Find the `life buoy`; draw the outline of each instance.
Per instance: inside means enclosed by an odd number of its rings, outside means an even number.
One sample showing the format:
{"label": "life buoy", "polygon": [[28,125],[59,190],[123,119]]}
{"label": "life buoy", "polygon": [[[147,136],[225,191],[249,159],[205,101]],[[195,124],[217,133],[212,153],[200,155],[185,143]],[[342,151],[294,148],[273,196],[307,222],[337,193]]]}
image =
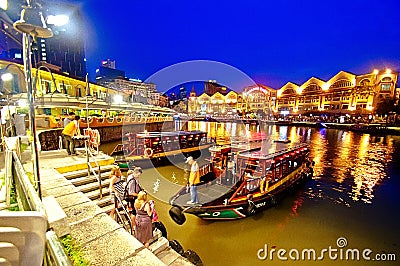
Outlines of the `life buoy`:
{"label": "life buoy", "polygon": [[89,130],[90,142],[91,144],[97,146],[99,145],[100,141],[100,136],[97,130],[91,130],[90,132]]}
{"label": "life buoy", "polygon": [[153,150],[150,148],[146,148],[144,151],[144,155],[147,159],[148,158],[152,157],[153,154]]}

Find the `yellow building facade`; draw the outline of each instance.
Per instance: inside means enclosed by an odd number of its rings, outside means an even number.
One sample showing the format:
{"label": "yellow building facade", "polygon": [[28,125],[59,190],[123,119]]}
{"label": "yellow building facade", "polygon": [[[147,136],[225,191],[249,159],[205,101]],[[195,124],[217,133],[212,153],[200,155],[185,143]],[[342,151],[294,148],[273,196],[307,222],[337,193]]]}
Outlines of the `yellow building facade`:
{"label": "yellow building facade", "polygon": [[[169,109],[132,102],[130,93],[123,91],[112,89],[92,83],[88,83],[84,80],[68,76],[68,75],[52,70],[45,66],[40,66],[32,69],[33,83],[35,102],[35,111],[37,115],[46,115],[55,117],[59,117],[66,113],[73,111],[77,114],[85,117],[89,115],[113,116],[124,110],[143,112],[155,110],[162,113],[173,113]],[[9,61],[0,60],[0,88],[2,95],[3,105],[18,105],[22,108],[24,100],[27,105],[27,95],[24,72],[23,66]]]}
{"label": "yellow building facade", "polygon": [[267,86],[259,84],[243,88],[242,93],[237,93],[232,91],[225,95],[218,93],[211,95],[204,93],[197,97],[193,90],[189,97],[188,108],[188,113],[192,115],[211,115],[261,113],[268,115],[278,116],[315,115],[323,114],[338,115],[350,114],[367,115],[374,113],[379,103],[388,99],[399,99],[400,90],[397,87],[398,77],[398,73],[389,69],[383,70],[375,70],[370,73],[359,75],[344,71],[341,71],[326,81],[313,76],[301,85],[289,82],[277,90]]}
{"label": "yellow building facade", "polygon": [[313,77],[300,85],[289,82],[277,91],[277,99],[275,107],[276,114],[291,115],[326,114],[354,114],[365,115],[374,113],[378,103],[385,99],[392,99],[396,97],[396,86],[398,79],[398,73],[388,70],[375,70],[371,73],[360,75],[355,75],[349,72],[341,71],[330,79],[326,81]]}

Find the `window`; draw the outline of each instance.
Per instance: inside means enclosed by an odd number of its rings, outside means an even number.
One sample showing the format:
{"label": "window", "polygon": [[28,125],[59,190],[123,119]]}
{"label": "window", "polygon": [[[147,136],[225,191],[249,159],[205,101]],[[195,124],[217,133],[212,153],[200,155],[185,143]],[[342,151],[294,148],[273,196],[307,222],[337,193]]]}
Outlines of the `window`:
{"label": "window", "polygon": [[314,92],[321,91],[321,87],[314,83],[313,83],[309,85],[304,89],[303,93],[310,93]]}
{"label": "window", "polygon": [[341,80],[339,80],[334,83],[329,87],[331,88],[340,88],[351,87],[352,85],[351,81],[343,79]]}
{"label": "window", "polygon": [[391,84],[381,84],[381,91],[390,91],[391,87]]}

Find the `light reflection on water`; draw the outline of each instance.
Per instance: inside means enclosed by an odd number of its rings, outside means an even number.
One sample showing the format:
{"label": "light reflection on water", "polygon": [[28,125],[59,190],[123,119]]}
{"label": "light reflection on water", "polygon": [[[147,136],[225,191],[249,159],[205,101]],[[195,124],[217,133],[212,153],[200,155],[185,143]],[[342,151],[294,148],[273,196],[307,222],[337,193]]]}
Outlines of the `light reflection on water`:
{"label": "light reflection on water", "polygon": [[309,187],[307,194],[310,198],[325,198],[349,207],[356,202],[360,201],[364,203],[371,204],[374,197],[374,191],[384,179],[388,177],[385,170],[391,161],[393,150],[393,140],[389,137],[372,137],[367,134],[360,134],[349,132],[332,130],[328,132],[320,131],[320,134],[313,134],[311,141],[311,156],[314,160],[316,164],[314,178],[317,184],[315,187]]}

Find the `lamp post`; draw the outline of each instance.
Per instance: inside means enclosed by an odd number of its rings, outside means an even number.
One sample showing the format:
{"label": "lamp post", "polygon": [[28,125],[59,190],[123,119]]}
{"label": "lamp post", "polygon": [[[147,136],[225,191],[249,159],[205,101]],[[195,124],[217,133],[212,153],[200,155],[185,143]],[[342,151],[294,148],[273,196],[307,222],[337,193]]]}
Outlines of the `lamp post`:
{"label": "lamp post", "polygon": [[55,93],[59,93],[55,79],[51,70],[47,67],[43,65],[40,66],[36,68],[36,74],[33,83],[35,87],[34,95],[35,94],[37,93],[36,87],[37,81],[39,77],[39,73],[41,68],[43,68],[49,72],[51,76],[52,81],[54,85],[55,89],[51,94],[52,96]]}
{"label": "lamp post", "polygon": [[38,38],[48,38],[53,36],[52,32],[46,25],[42,14],[38,6],[33,1],[27,0],[27,6],[24,6],[21,12],[21,18],[13,24],[14,27],[17,31],[22,32],[23,46],[23,57],[25,77],[29,106],[29,115],[30,129],[33,139],[32,146],[33,168],[35,181],[37,184],[38,194],[41,199],[40,173],[39,172],[39,163],[37,147],[37,142],[35,118],[34,101],[32,78],[31,51],[31,45],[32,39],[36,42]]}

